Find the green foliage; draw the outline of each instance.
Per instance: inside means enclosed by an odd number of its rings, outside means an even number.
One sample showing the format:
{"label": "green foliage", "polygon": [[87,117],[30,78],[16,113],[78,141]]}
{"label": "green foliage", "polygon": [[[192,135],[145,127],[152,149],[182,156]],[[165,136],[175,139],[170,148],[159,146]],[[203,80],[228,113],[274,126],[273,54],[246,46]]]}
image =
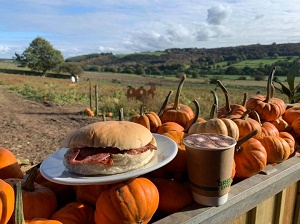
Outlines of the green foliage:
{"label": "green foliage", "polygon": [[66,72],[70,74],[72,76],[74,76],[79,75],[83,73],[83,70],[80,64],[75,62],[68,62],[63,64],[62,64],[60,68],[62,72]]}
{"label": "green foliage", "polygon": [[282,89],[276,88],[283,93],[288,96],[289,102],[290,103],[295,103],[300,102],[300,84],[295,85],[296,80],[294,79],[298,76],[299,76],[300,67],[300,63],[298,62],[296,62],[289,70],[287,75],[287,79],[288,87],[286,86],[281,82],[277,80],[273,80],[273,82],[278,83]]}
{"label": "green foliage", "polygon": [[44,39],[40,37],[38,37],[31,42],[28,48],[26,48],[24,52],[20,55],[16,53],[15,56],[14,60],[18,63],[22,65],[26,65],[29,68],[34,71],[42,73],[42,75],[45,75],[47,71],[52,70],[53,70],[58,67],[58,66],[64,62],[64,58],[59,50],[54,49],[50,43]]}

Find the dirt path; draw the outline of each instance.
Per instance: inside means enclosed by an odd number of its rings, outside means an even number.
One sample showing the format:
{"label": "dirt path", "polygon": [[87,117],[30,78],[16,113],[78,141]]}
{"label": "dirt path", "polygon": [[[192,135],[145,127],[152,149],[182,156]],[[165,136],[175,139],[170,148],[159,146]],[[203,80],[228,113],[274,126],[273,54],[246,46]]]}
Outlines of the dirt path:
{"label": "dirt path", "polygon": [[11,92],[4,86],[0,86],[0,146],[11,150],[15,154],[18,159],[28,159],[32,164],[36,164],[40,162],[49,155],[60,148],[60,144],[67,134],[83,126],[101,119],[84,116],[79,113],[85,109],[83,106],[59,106],[46,102],[37,102],[28,100]]}

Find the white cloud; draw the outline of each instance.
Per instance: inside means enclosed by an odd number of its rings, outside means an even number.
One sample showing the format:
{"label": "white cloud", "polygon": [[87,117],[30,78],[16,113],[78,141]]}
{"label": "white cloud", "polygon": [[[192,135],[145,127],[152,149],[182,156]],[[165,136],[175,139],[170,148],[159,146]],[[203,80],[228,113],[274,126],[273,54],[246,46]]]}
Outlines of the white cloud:
{"label": "white cloud", "polygon": [[0,40],[1,44],[0,57],[6,56],[11,58],[15,52],[21,53],[35,37],[40,36],[47,40],[56,48],[62,51],[65,57],[83,54],[105,52],[124,53],[159,50],[176,47],[207,47],[232,46],[257,43],[266,44],[284,42],[296,42],[300,40],[300,32],[298,28],[300,21],[300,5],[297,0],[270,0],[266,1],[256,0],[213,0],[204,2],[192,0],[176,0],[172,1],[164,0],[125,0],[105,0],[101,1],[95,0],[56,0],[50,1],[28,0],[14,0],[1,2],[0,15]]}
{"label": "white cloud", "polygon": [[207,22],[208,24],[217,25],[221,25],[225,23],[226,23],[227,20],[231,13],[231,11],[229,7],[224,7],[223,5],[220,5],[212,7],[207,10],[208,11],[207,18]]}

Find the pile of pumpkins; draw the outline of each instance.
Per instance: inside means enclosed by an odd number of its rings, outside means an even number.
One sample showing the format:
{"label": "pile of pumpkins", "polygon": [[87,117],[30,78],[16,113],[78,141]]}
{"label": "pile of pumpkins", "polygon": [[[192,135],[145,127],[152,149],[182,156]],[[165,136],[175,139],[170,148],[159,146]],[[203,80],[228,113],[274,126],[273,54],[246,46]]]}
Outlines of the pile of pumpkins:
{"label": "pile of pumpkins", "polygon": [[143,125],[152,132],[166,136],[175,141],[178,147],[177,155],[171,162],[156,170],[141,176],[120,183],[100,185],[64,185],[51,182],[45,179],[39,172],[38,167],[34,167],[24,174],[21,170],[14,155],[7,149],[0,147],[0,223],[21,223],[78,224],[87,223],[91,224],[122,223],[148,223],[179,211],[192,204],[193,200],[188,181],[186,154],[183,140],[188,134],[203,133],[216,133],[230,136],[237,141],[232,169],[232,181],[239,181],[259,173],[268,165],[275,165],[288,159],[300,152],[299,146],[300,140],[300,105],[296,104],[287,106],[281,99],[274,97],[274,87],[272,83],[275,68],[273,68],[268,78],[266,95],[255,95],[247,99],[247,94],[244,94],[244,101],[240,104],[230,104],[228,91],[220,81],[217,81],[225,96],[226,102],[224,106],[218,106],[218,99],[216,93],[212,90],[212,95],[214,99],[209,119],[199,118],[200,108],[198,101],[194,99],[195,111],[190,107],[179,102],[180,94],[187,76],[183,75],[178,87],[174,102],[168,103],[172,92],[170,91],[159,112],[145,112],[142,104],[140,113],[131,117],[130,121]]}

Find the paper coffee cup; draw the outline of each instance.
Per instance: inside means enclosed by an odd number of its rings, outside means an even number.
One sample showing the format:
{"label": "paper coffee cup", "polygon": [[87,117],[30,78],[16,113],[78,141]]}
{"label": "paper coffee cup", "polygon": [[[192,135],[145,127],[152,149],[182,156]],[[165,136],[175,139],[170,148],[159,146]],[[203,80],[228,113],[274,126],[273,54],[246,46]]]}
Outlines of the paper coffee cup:
{"label": "paper coffee cup", "polygon": [[236,144],[236,140],[228,136],[210,133],[203,133],[199,134],[191,134],[184,138],[184,142],[186,149],[188,169],[188,174],[192,192],[194,199],[197,203],[210,206],[218,206],[225,203],[227,201],[232,179],[232,168],[234,156],[234,148]]}

